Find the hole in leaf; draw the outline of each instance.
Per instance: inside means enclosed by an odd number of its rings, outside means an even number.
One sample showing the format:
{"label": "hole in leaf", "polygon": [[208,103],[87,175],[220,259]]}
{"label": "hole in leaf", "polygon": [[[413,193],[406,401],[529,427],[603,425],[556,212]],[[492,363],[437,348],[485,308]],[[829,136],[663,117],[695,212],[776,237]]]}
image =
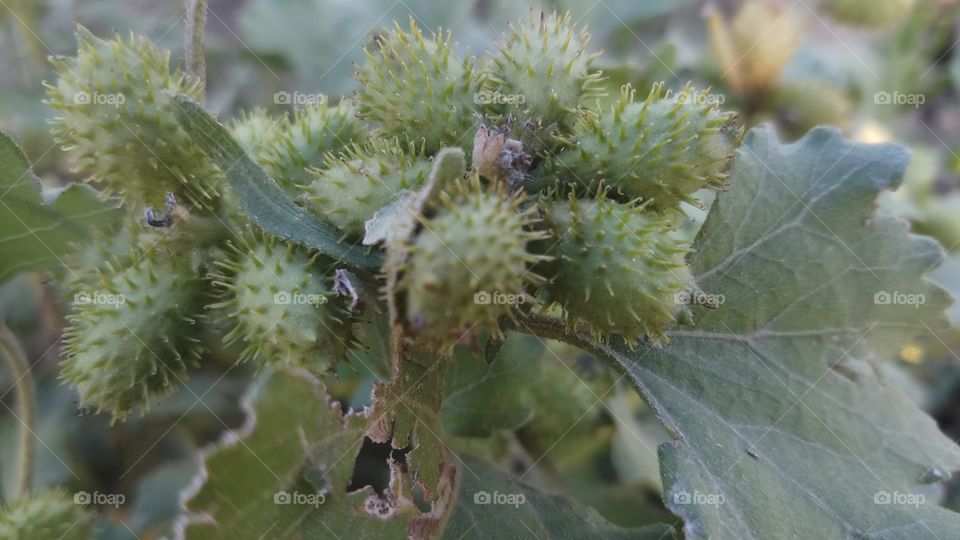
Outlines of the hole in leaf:
{"label": "hole in leaf", "polygon": [[369,486],[381,497],[389,486],[390,478],[390,470],[387,458],[391,458],[402,466],[406,467],[406,454],[413,448],[394,449],[389,441],[384,443],[378,443],[373,441],[365,436],[363,444],[355,462],[353,474],[347,488],[347,492],[353,492]]}

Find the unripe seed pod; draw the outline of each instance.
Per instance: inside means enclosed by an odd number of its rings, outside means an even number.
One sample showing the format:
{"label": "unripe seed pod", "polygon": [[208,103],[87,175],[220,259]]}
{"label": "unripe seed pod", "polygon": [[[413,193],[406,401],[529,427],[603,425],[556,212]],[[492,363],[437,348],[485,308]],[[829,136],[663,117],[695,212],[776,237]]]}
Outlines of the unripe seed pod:
{"label": "unripe seed pod", "polygon": [[601,74],[590,67],[598,54],[587,53],[590,36],[585,30],[576,30],[568,12],[547,14],[531,11],[530,18],[511,25],[512,31],[499,46],[499,50],[493,57],[494,64],[492,72],[484,86],[486,101],[491,102],[491,109],[532,120],[541,125],[556,124],[562,133],[573,127],[579,117],[581,105],[603,94],[600,88]]}
{"label": "unripe seed pod", "polygon": [[302,192],[300,197],[305,207],[320,218],[328,220],[349,237],[363,237],[366,222],[379,210],[397,199],[407,190],[422,184],[432,166],[429,161],[417,155],[416,148],[410,153],[404,152],[396,140],[377,140],[368,142],[364,147],[352,146],[339,156],[328,155],[325,168],[311,170],[313,180],[300,188]]}
{"label": "unripe seed pod", "polygon": [[244,111],[236,118],[230,121],[227,126],[233,136],[248,155],[255,161],[263,165],[268,157],[272,157],[280,146],[283,135],[284,123],[281,118],[273,117],[263,109],[258,108],[251,111]]}
{"label": "unripe seed pod", "polygon": [[283,187],[292,193],[296,193],[299,185],[309,184],[313,178],[309,171],[323,166],[329,153],[336,154],[355,144],[363,142],[368,136],[367,124],[357,118],[357,108],[351,100],[344,100],[332,107],[325,99],[295,111],[292,120],[282,119],[279,139],[266,156],[264,164],[269,174]]}
{"label": "unripe seed pod", "polygon": [[171,391],[185,379],[188,365],[196,363],[203,349],[198,339],[205,285],[194,265],[172,256],[163,249],[142,242],[126,255],[105,262],[98,273],[99,281],[76,285],[74,292],[74,312],[69,317],[70,325],[65,332],[65,349],[68,356],[63,365],[62,378],[77,388],[83,405],[110,412],[115,420],[125,418],[134,408],[144,408]]}
{"label": "unripe seed pod", "polygon": [[253,360],[262,365],[281,363],[305,368],[318,375],[325,372],[344,356],[352,340],[349,314],[330,291],[316,257],[308,254],[303,248],[257,233],[247,232],[232,246],[233,257],[228,261],[218,263],[221,272],[215,282],[222,290],[222,301],[208,307],[224,312],[237,323],[224,339],[228,343],[242,341],[247,345],[241,354],[242,360]]}
{"label": "unripe seed pod", "polygon": [[171,100],[173,95],[184,94],[199,100],[201,91],[196,82],[169,68],[169,53],[162,53],[145,38],[131,36],[127,42],[118,37],[111,41],[101,40],[79,25],[77,29],[78,51],[76,57],[54,57],[52,62],[59,76],[56,85],[47,85],[48,104],[59,111],[62,116],[53,120],[55,136],[74,157],[77,168],[89,175],[88,181],[104,183],[108,192],[122,196],[125,201],[140,208],[163,205],[166,193],[171,192],[180,200],[205,208],[214,206],[223,180],[222,173],[193,142],[176,120]]}
{"label": "unripe seed pod", "polygon": [[534,301],[525,291],[525,286],[541,283],[543,279],[530,271],[529,265],[544,259],[527,251],[527,244],[545,235],[527,229],[535,220],[535,208],[520,211],[522,198],[508,195],[502,190],[494,192],[482,191],[475,177],[472,189],[460,185],[452,195],[445,196],[436,216],[423,220],[423,228],[411,243],[409,258],[399,288],[406,292],[407,317],[413,326],[442,339],[479,324],[498,332],[498,317],[513,315],[521,305]]}
{"label": "unripe seed pod", "polygon": [[620,204],[602,197],[598,199],[571,199],[567,202],[549,203],[545,211],[545,222],[552,234],[551,239],[538,243],[544,254],[555,257],[552,261],[537,267],[549,280],[546,287],[551,301],[561,305],[570,326],[583,320],[597,338],[603,339],[618,333],[631,342],[644,335],[656,340],[662,338],[666,329],[673,324],[680,307],[675,295],[690,285],[690,274],[684,262],[687,246],[670,234],[670,222],[665,218],[629,205]]}
{"label": "unripe seed pod", "polygon": [[424,142],[427,155],[432,155],[445,146],[463,147],[468,152],[478,122],[475,103],[481,80],[474,68],[472,59],[459,59],[448,32],[439,31],[427,39],[411,17],[409,33],[397,25],[393,31],[380,37],[374,46],[366,51],[367,60],[355,76],[363,86],[359,95],[360,117],[380,124],[380,136],[407,138],[417,143]]}
{"label": "unripe seed pod", "polygon": [[566,143],[568,147],[552,159],[548,166],[548,172],[566,183],[581,184],[594,193],[604,184],[627,200],[640,198],[654,209],[662,211],[679,207],[680,202],[699,204],[692,195],[701,188],[720,188],[724,183],[741,133],[732,114],[717,111],[715,100],[705,91],[697,92],[689,84],[677,93],[668,92],[662,84],[656,84],[644,102],[634,102],[634,92],[628,85],[622,89],[620,98],[611,109],[598,117],[586,116],[577,126],[573,140]]}

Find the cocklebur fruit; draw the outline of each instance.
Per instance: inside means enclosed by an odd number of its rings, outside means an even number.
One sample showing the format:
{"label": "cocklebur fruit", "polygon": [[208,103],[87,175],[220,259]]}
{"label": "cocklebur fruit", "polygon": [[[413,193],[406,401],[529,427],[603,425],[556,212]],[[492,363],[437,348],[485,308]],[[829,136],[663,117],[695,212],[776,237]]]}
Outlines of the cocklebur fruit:
{"label": "cocklebur fruit", "polygon": [[889,26],[899,21],[907,18],[914,5],[914,0],[834,0],[833,11],[838,20],[846,23],[875,28],[881,28]]}
{"label": "cocklebur fruit", "polygon": [[65,349],[68,357],[63,364],[62,378],[77,388],[83,405],[112,413],[114,419],[124,419],[132,409],[145,407],[174,389],[185,377],[188,365],[195,364],[203,349],[197,339],[205,293],[205,284],[199,276],[199,270],[190,260],[172,256],[163,247],[141,243],[125,255],[113,257],[100,268],[97,281],[77,285],[74,293],[73,312],[69,317],[70,325],[65,332]]}
{"label": "cocklebur fruit", "polygon": [[273,117],[263,109],[258,108],[251,111],[244,111],[238,117],[231,120],[227,125],[231,134],[249,156],[255,161],[262,165],[268,157],[272,157],[281,143],[281,139],[285,125],[281,118]]}
{"label": "cocklebur fruit", "polygon": [[281,120],[281,130],[279,139],[265,158],[264,165],[269,174],[283,187],[292,193],[298,192],[296,186],[310,183],[314,179],[308,170],[323,166],[329,153],[338,153],[352,145],[364,141],[368,135],[367,125],[357,118],[357,109],[353,102],[345,99],[335,106],[330,105],[325,98],[306,107],[295,110],[292,120],[287,119]]}
{"label": "cocklebur fruit", "polygon": [[802,38],[802,29],[790,6],[768,0],[746,0],[729,21],[725,20],[718,10],[714,9],[706,16],[713,50],[719,61],[722,76],[734,91],[742,93],[753,93],[771,88],[782,70],[796,51]]}
{"label": "cocklebur fruit", "polygon": [[352,340],[349,314],[330,291],[316,257],[310,255],[302,248],[259,233],[245,232],[233,246],[232,258],[218,262],[220,272],[215,282],[222,290],[221,301],[207,307],[224,313],[236,323],[224,339],[228,343],[242,341],[247,345],[240,355],[243,360],[253,360],[262,365],[281,363],[305,368],[316,374],[322,374],[343,357]]}
{"label": "cocklebur fruit", "polygon": [[666,90],[662,83],[654,85],[645,101],[634,101],[634,92],[628,85],[623,88],[619,99],[610,109],[596,116],[586,115],[576,127],[572,140],[565,142],[566,148],[552,158],[547,167],[547,175],[556,177],[564,184],[580,184],[590,191],[597,191],[602,184],[612,188],[612,193],[628,200],[641,199],[653,209],[661,211],[678,207],[681,202],[698,204],[692,195],[702,188],[719,188],[724,184],[739,138],[739,131],[733,115],[717,110],[716,101],[705,91],[696,92],[689,83],[677,93]]}
{"label": "cocklebur fruit", "polygon": [[432,165],[415,147],[406,153],[396,140],[373,140],[362,146],[353,146],[338,156],[328,155],[325,168],[312,170],[313,181],[299,188],[303,191],[300,197],[305,207],[320,218],[328,220],[349,237],[360,237],[364,235],[365,223],[377,211],[395,200],[406,191],[423,183]]}
{"label": "cocklebur fruit", "polygon": [[51,59],[59,77],[55,85],[47,85],[48,104],[59,111],[60,117],[53,120],[54,134],[74,158],[77,168],[88,175],[87,181],[103,183],[107,192],[122,196],[125,201],[140,208],[163,205],[166,193],[174,193],[178,200],[206,208],[214,206],[222,181],[222,174],[194,143],[176,120],[171,101],[173,95],[182,93],[198,100],[202,92],[197,84],[180,73],[170,71],[169,53],[163,53],[145,38],[131,36],[127,42],[118,37],[110,41],[101,40],[79,25],[77,29],[78,51],[76,57],[56,57]]}
{"label": "cocklebur fruit", "polygon": [[541,261],[543,257],[531,254],[527,249],[528,244],[544,237],[543,233],[527,230],[536,221],[535,208],[521,210],[522,197],[507,195],[503,189],[481,189],[478,178],[474,177],[471,188],[459,184],[450,195],[445,193],[435,215],[423,221],[423,228],[409,245],[409,257],[399,288],[406,292],[407,317],[412,326],[442,339],[480,324],[498,333],[498,317],[513,315],[522,305],[531,303],[534,299],[524,291],[527,286],[541,283],[542,279],[530,270],[529,265]]}
{"label": "cocklebur fruit", "polygon": [[579,116],[582,105],[602,94],[600,83],[602,79],[600,73],[591,67],[596,55],[587,52],[590,35],[584,30],[576,30],[568,12],[547,14],[532,12],[530,18],[511,26],[512,31],[499,46],[499,50],[493,57],[493,70],[484,85],[483,100],[493,105],[492,110],[500,110],[544,126],[554,124],[563,132],[573,127]]}
{"label": "cocklebur fruit", "polygon": [[0,538],[7,540],[34,540],[47,539],[70,540],[89,540],[93,534],[94,522],[92,517],[79,505],[75,502],[74,497],[59,489],[36,494],[31,494],[12,501],[0,508]]}
{"label": "cocklebur fruit", "polygon": [[548,240],[538,243],[539,252],[554,257],[552,261],[541,264],[536,269],[550,280],[545,286],[550,301],[560,305],[569,324],[573,326],[579,321],[585,322],[596,337],[602,340],[619,333],[630,343],[644,335],[656,340],[662,338],[666,329],[672,325],[681,306],[676,294],[690,286],[690,274],[683,260],[688,248],[672,234],[669,219],[627,204],[621,204],[603,197],[596,199],[576,199],[571,197],[569,201],[548,203],[544,213],[546,226],[552,234]]}
{"label": "cocklebur fruit", "polygon": [[392,31],[380,36],[372,47],[366,50],[366,63],[357,71],[356,78],[363,85],[358,97],[360,118],[379,123],[379,136],[408,138],[419,144],[423,141],[427,155],[432,155],[445,146],[468,147],[478,124],[475,103],[481,81],[471,58],[459,59],[449,32],[439,31],[427,38],[411,18],[409,33],[397,25]]}

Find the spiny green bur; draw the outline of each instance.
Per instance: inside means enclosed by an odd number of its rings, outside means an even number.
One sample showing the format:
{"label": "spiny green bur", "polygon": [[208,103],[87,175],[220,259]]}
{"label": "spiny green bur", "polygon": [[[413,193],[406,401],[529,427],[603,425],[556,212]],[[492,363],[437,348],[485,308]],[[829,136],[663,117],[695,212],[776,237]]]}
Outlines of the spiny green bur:
{"label": "spiny green bur", "polygon": [[83,405],[110,412],[115,419],[123,419],[133,408],[148,407],[150,403],[170,392],[184,378],[188,364],[195,364],[201,353],[197,323],[202,314],[203,284],[191,264],[168,256],[160,250],[146,246],[137,248],[127,255],[106,263],[99,275],[99,282],[78,285],[65,343],[68,358],[63,364],[62,378],[77,387]]}
{"label": "spiny green bur", "polygon": [[47,539],[70,540],[89,540],[93,533],[93,519],[82,507],[74,502],[72,496],[61,490],[56,490],[37,494],[32,494],[14,500],[0,509],[0,538],[7,540],[42,540]]}
{"label": "spiny green bur", "polygon": [[497,331],[497,318],[514,314],[519,306],[534,301],[524,290],[526,285],[537,283],[542,280],[527,267],[543,258],[527,252],[527,244],[544,236],[526,229],[535,221],[533,210],[518,210],[522,199],[495,191],[482,191],[476,181],[472,188],[461,187],[451,196],[445,196],[441,207],[433,217],[424,221],[423,228],[412,242],[409,261],[400,286],[407,292],[407,316],[412,325],[438,337],[447,337],[478,323]]}
{"label": "spiny green bur", "polygon": [[541,244],[549,247],[544,252],[556,258],[544,265],[543,273],[551,279],[546,286],[551,301],[561,305],[570,325],[583,320],[597,338],[607,338],[613,334],[620,334],[630,341],[645,335],[658,340],[674,322],[679,306],[676,301],[676,293],[689,285],[690,275],[683,259],[687,248],[670,234],[670,223],[666,218],[606,199],[571,199],[567,202],[549,203],[545,215],[552,237]]}
{"label": "spiny green bur", "polygon": [[266,169],[280,185],[292,193],[298,192],[296,186],[310,183],[312,179],[309,169],[323,166],[329,153],[339,153],[353,144],[362,142],[368,137],[368,129],[366,123],[358,119],[356,107],[352,101],[344,100],[335,106],[331,106],[325,99],[314,104],[295,110],[292,121],[286,118],[281,121],[281,130],[276,144],[267,152],[264,163]]}
{"label": "spiny green bur", "polygon": [[516,115],[518,109],[523,112],[523,117],[532,119],[543,125],[554,124],[564,132],[572,127],[580,116],[581,106],[602,94],[599,84],[602,80],[601,74],[590,67],[598,55],[586,53],[590,35],[585,31],[577,31],[568,12],[548,14],[531,12],[530,18],[511,26],[512,31],[500,45],[498,53],[493,56],[493,69],[484,86],[487,93],[484,97],[494,105],[506,101],[507,107],[491,107]]}
{"label": "spiny green bur", "polygon": [[323,285],[324,281],[316,260],[299,247],[257,234],[247,233],[234,247],[232,260],[218,263],[223,272],[216,283],[223,288],[223,301],[209,307],[226,312],[237,323],[224,339],[229,343],[242,341],[247,345],[241,354],[242,360],[254,360],[263,365],[282,363],[305,368],[317,374],[323,373],[345,354],[351,339],[348,315]]}
{"label": "spiny green bur", "polygon": [[48,104],[59,111],[60,117],[53,120],[55,137],[72,155],[79,170],[88,175],[87,181],[103,182],[108,192],[122,196],[126,202],[136,205],[163,207],[166,192],[175,193],[179,201],[189,201],[201,207],[212,206],[222,180],[222,174],[193,142],[175,119],[170,97],[179,93],[198,99],[200,95],[199,87],[180,73],[169,71],[169,53],[162,53],[145,38],[131,36],[127,42],[118,37],[110,41],[101,40],[82,27],[77,27],[78,52],[76,57],[54,57],[52,62],[59,76],[56,85],[47,85]]}
{"label": "spiny green bur", "polygon": [[431,156],[444,146],[457,146],[469,149],[478,122],[475,103],[481,80],[474,68],[472,60],[458,58],[449,33],[439,31],[428,39],[411,19],[409,33],[397,25],[393,31],[380,37],[372,48],[366,51],[367,61],[356,74],[356,79],[363,85],[359,95],[360,117],[379,124],[380,134],[386,137],[410,138],[418,144],[424,140],[426,153]]}
{"label": "spiny green bur", "polygon": [[230,121],[227,126],[231,134],[249,156],[257,162],[263,165],[269,157],[273,156],[277,148],[281,146],[285,131],[289,123],[286,119],[271,116],[266,110],[259,108],[250,111],[244,111],[236,118]]}
{"label": "spiny green bur", "polygon": [[349,237],[362,237],[365,230],[365,223],[380,209],[397,199],[404,191],[423,184],[432,164],[426,159],[417,156],[416,150],[410,154],[404,152],[395,140],[372,141],[363,147],[356,146],[348,149],[338,157],[328,156],[326,168],[312,170],[314,179],[307,185],[301,187],[304,206],[318,217],[328,220]]}
{"label": "spiny green bur", "polygon": [[595,192],[603,182],[626,199],[640,199],[650,202],[652,208],[661,211],[678,207],[680,202],[699,204],[693,197],[694,192],[704,188],[720,188],[724,183],[740,136],[732,115],[718,111],[715,103],[705,91],[697,92],[689,85],[677,93],[668,92],[662,83],[654,86],[645,101],[634,101],[634,92],[628,85],[623,88],[619,99],[610,110],[597,116],[585,115],[577,126],[572,139],[566,142],[567,148],[552,159],[547,171],[567,183],[578,183]]}

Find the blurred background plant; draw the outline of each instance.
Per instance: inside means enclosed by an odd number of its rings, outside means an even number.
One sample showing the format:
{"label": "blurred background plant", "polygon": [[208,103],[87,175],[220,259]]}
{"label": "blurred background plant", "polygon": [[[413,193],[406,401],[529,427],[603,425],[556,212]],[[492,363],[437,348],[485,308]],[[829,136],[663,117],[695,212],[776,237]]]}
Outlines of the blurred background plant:
{"label": "blurred background plant", "polygon": [[[819,123],[840,127],[848,137],[865,142],[893,141],[910,147],[914,158],[900,191],[884,195],[881,211],[905,217],[917,232],[934,236],[949,250],[949,260],[931,276],[960,297],[960,5],[954,0],[716,0],[557,0],[532,7],[569,9],[578,24],[589,26],[611,88],[627,83],[642,89],[661,79],[676,87],[690,79],[730,110],[740,111],[747,126],[773,121],[784,139],[795,139]],[[569,493],[621,526],[676,521],[661,503],[656,447],[670,437],[633,392],[614,384],[611,375],[588,355],[563,345],[516,335],[501,351],[504,360],[488,367],[481,351],[462,346],[457,353],[473,361],[457,362],[448,374],[443,424],[458,449],[498,461],[545,488]],[[165,533],[178,509],[177,494],[195,472],[195,452],[244,420],[238,403],[253,374],[249,365],[230,370],[238,351],[217,347],[188,385],[141,417],[111,427],[106,418],[77,411],[74,391],[57,380],[66,305],[62,288],[42,274],[23,274],[0,286],[0,313],[21,344],[36,379],[37,409],[34,487],[65,486],[71,491],[123,493],[126,504],[99,508],[109,518],[98,533],[104,538],[155,538]],[[528,14],[529,3],[503,0],[243,0],[211,0],[207,27],[208,107],[227,117],[258,108],[289,115],[293,109],[277,97],[279,92],[344,96],[356,89],[352,73],[375,29],[413,17],[422,28],[446,27],[476,54],[489,47],[506,24]],[[181,2],[86,0],[0,0],[0,129],[15,135],[46,185],[59,186],[76,179],[55,146],[47,123],[54,113],[42,104],[42,82],[54,79],[47,55],[72,54],[75,21],[106,37],[115,29],[145,35],[182,62],[184,9]],[[881,364],[890,378],[932,414],[951,438],[960,438],[960,306],[953,306],[951,331],[934,332],[900,351],[895,361]],[[0,363],[0,474],[3,500],[11,499],[16,488],[19,422],[14,415],[14,376]],[[387,372],[385,349],[354,352],[367,365],[382,366],[379,375],[341,363],[331,393],[345,405],[358,409],[370,404],[371,384]],[[492,424],[473,415],[493,391],[503,399],[505,414]],[[383,487],[387,471],[374,467],[363,470],[363,457],[379,451],[373,447],[362,452],[356,478]],[[960,481],[946,485],[946,505],[960,511]],[[504,366],[520,372],[499,373]]]}

